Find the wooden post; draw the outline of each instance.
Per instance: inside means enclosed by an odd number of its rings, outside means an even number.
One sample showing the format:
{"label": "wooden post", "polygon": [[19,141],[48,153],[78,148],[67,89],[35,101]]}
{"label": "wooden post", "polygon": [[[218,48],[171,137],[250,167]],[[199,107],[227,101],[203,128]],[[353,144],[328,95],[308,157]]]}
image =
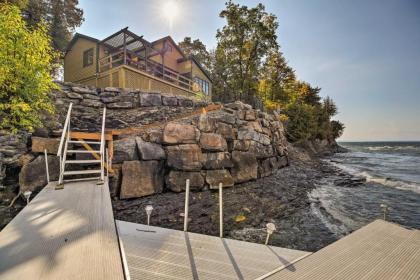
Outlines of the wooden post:
{"label": "wooden post", "polygon": [[223,186],[223,184],[221,183],[219,183],[219,234],[221,239],[223,236],[223,200],[222,195],[223,197],[223,190],[222,192]]}
{"label": "wooden post", "polygon": [[126,35],[124,31],[123,34],[123,64],[126,65]]}
{"label": "wooden post", "polygon": [[[48,165],[48,160],[47,151],[48,150],[44,149],[44,156],[46,168],[47,184],[48,183],[50,182],[49,170]],[[60,163],[61,165],[61,162]]]}
{"label": "wooden post", "polygon": [[189,202],[189,197],[190,185],[190,181],[188,178],[186,181],[185,204],[184,211],[184,229],[185,233],[187,230],[188,224],[188,220]]}

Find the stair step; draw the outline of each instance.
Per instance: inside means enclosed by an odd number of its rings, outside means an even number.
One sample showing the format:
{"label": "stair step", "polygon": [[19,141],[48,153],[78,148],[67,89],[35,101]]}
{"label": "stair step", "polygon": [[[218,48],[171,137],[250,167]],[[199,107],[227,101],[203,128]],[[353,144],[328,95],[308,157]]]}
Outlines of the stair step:
{"label": "stair step", "polygon": [[69,140],[68,143],[77,144],[85,144],[100,145],[101,143],[102,142],[94,141],[83,141],[73,140]]}
{"label": "stair step", "polygon": [[96,160],[66,160],[65,163],[72,164],[77,164],[92,163],[100,163],[101,161],[102,160],[98,160],[94,159]]}
{"label": "stair step", "polygon": [[70,182],[81,181],[95,180],[99,180],[101,178],[99,177],[85,177],[85,178],[69,179],[63,180],[64,183]]}
{"label": "stair step", "polygon": [[67,153],[96,153],[100,154],[101,153],[100,150],[67,150]]}
{"label": "stair step", "polygon": [[93,170],[85,170],[69,171],[65,171],[64,170],[63,175],[75,175],[92,174],[96,174],[101,173],[101,169],[95,169]]}

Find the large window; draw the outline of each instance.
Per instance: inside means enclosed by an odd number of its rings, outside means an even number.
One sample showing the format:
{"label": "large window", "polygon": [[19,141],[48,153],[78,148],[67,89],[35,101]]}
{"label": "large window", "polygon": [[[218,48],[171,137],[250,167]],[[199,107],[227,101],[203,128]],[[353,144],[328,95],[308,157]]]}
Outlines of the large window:
{"label": "large window", "polygon": [[202,92],[206,94],[207,96],[209,93],[209,82],[205,80],[201,79],[197,77],[195,77],[196,84],[197,82],[201,88]]}
{"label": "large window", "polygon": [[83,52],[83,67],[85,67],[89,66],[93,64],[93,57],[94,51],[93,53],[93,48],[91,48]]}

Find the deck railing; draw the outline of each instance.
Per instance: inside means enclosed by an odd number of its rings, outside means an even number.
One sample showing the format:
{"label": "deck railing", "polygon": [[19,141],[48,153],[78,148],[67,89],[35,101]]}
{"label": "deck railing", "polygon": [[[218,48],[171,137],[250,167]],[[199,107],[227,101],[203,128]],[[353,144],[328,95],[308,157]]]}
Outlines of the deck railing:
{"label": "deck railing", "polygon": [[138,70],[142,71],[148,74],[164,80],[188,90],[192,90],[194,81],[176,71],[169,68],[168,67],[149,59],[145,59],[145,58],[139,55],[129,51],[119,51],[99,59],[99,73],[103,72],[122,65],[126,65]]}

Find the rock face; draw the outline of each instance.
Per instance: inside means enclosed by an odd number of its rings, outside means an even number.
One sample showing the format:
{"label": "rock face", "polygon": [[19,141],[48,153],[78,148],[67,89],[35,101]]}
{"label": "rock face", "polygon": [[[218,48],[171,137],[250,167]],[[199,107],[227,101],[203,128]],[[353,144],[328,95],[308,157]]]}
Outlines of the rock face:
{"label": "rock face", "polygon": [[169,146],[167,148],[167,162],[168,166],[173,168],[177,170],[192,171],[197,171],[201,169],[203,164],[203,155],[200,147],[196,144],[181,144],[183,145]]}
{"label": "rock face", "polygon": [[185,144],[196,143],[199,136],[199,131],[192,125],[170,122],[165,126],[163,134],[163,142],[166,144]]}
{"label": "rock face", "polygon": [[227,150],[227,143],[225,139],[219,134],[211,133],[201,133],[200,141],[200,145],[204,150],[211,151],[218,151],[222,152]]}
{"label": "rock face", "polygon": [[258,175],[258,163],[255,154],[250,152],[246,152],[234,151],[232,154],[232,163],[233,161],[232,175],[235,183],[245,182],[250,180],[257,179]]}
{"label": "rock face", "polygon": [[220,152],[216,153],[204,153],[203,156],[203,168],[206,169],[215,169],[232,168],[233,166],[230,153],[226,152]]}
{"label": "rock face", "polygon": [[143,141],[141,137],[136,137],[136,141],[137,147],[139,153],[140,159],[145,160],[162,160],[166,158],[166,155],[164,150],[161,145],[153,143]]}
{"label": "rock face", "polygon": [[208,170],[206,173],[206,181],[209,185],[211,190],[212,189],[217,189],[219,188],[219,184],[222,183],[224,188],[225,187],[229,187],[233,186],[235,182],[230,173],[228,170]]}
{"label": "rock face", "polygon": [[163,169],[163,164],[158,161],[125,161],[122,166],[122,179],[120,195],[121,199],[136,197],[140,197],[162,192],[164,184]]}
{"label": "rock face", "polygon": [[190,189],[193,190],[200,190],[203,188],[204,184],[204,179],[200,172],[192,172],[174,171],[170,171],[169,175],[167,176],[166,183],[167,187],[171,190],[175,192],[178,192],[185,191],[186,185],[186,180],[189,179],[190,181]]}
{"label": "rock face", "polygon": [[141,106],[158,106],[162,105],[162,102],[161,95],[157,93],[142,93],[140,96],[140,102]]}
{"label": "rock face", "polygon": [[[29,191],[34,191],[38,190],[43,187],[47,184],[45,160],[44,156],[38,156],[35,160],[23,166],[20,172],[19,177],[20,192]],[[59,172],[59,161],[58,157],[54,156],[48,156],[48,165],[50,177],[50,181],[54,181],[58,180]]]}

